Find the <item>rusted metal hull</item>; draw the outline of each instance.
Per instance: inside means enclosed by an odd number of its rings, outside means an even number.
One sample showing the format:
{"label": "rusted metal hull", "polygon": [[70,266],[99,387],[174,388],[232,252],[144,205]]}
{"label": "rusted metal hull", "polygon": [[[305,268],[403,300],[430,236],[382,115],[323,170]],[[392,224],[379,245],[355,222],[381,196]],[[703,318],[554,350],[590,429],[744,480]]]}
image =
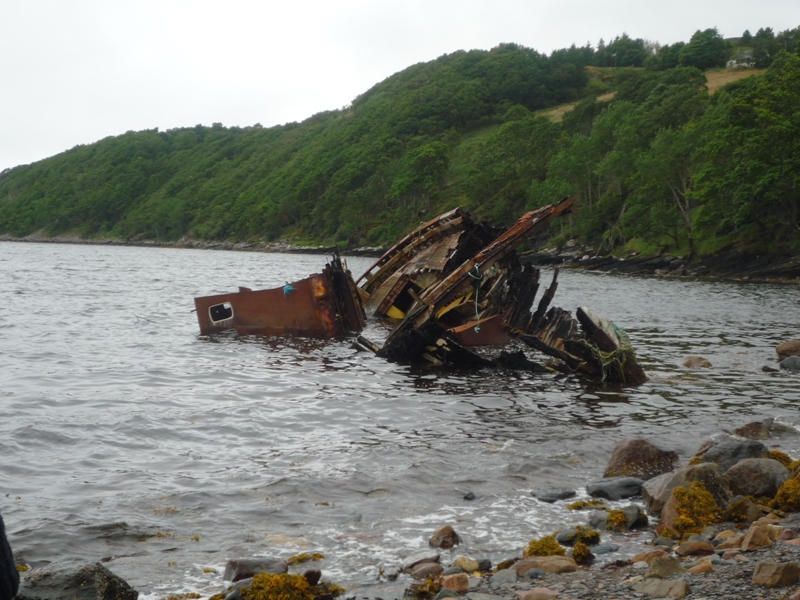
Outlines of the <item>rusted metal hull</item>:
{"label": "rusted metal hull", "polygon": [[[385,356],[394,356],[391,346],[408,331],[420,328],[431,321],[446,330],[463,325],[465,321],[489,317],[492,309],[496,312],[503,306],[494,306],[487,300],[483,308],[479,298],[486,298],[504,273],[517,271],[516,249],[555,218],[570,211],[572,206],[572,200],[568,197],[557,204],[546,206],[526,214],[511,227],[433,284],[418,293],[419,300],[407,311],[403,320],[390,335],[382,351]],[[465,318],[464,311],[469,309],[471,300],[476,305],[470,318]]]}
{"label": "rusted metal hull", "polygon": [[241,287],[240,292],[194,298],[201,334],[205,335],[233,330],[242,335],[280,335],[289,334],[319,338],[331,338],[362,331],[364,324],[364,312],[357,290],[350,274],[343,266],[337,254],[325,268],[323,272],[278,288],[254,291]]}

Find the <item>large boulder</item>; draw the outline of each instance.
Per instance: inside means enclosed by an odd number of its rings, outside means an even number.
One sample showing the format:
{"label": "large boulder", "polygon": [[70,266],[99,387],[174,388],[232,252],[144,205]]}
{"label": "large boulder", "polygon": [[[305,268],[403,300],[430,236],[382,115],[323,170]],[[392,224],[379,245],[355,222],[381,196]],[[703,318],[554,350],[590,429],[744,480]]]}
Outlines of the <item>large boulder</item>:
{"label": "large boulder", "polygon": [[642,439],[631,439],[621,441],[615,446],[603,476],[607,478],[614,477],[635,477],[646,480],[670,471],[677,467],[678,461],[678,455],[672,451],[665,451]]}
{"label": "large boulder", "polygon": [[775,496],[780,488],[790,476],[789,470],[782,464],[776,460],[768,458],[752,458],[741,460],[729,469],[724,477],[730,488],[734,494],[758,498],[767,497],[771,498]]}
{"label": "large boulder", "polygon": [[641,495],[642,486],[644,482],[642,479],[631,477],[617,477],[602,480],[588,484],[585,489],[589,495],[596,498],[603,498],[616,501],[622,499]]}
{"label": "large boulder", "polygon": [[714,446],[707,451],[704,456],[704,461],[716,463],[720,465],[720,469],[724,473],[734,465],[741,460],[751,458],[769,458],[769,451],[765,445],[757,441],[751,440],[742,441],[742,442],[731,440],[722,442]]}
{"label": "large boulder", "polygon": [[20,587],[16,600],[62,600],[66,598],[81,600],[138,600],[139,593],[124,581],[99,563],[89,565],[72,562],[55,563],[29,573]]}
{"label": "large boulder", "polygon": [[789,340],[778,345],[776,349],[778,360],[781,361],[791,356],[800,356],[800,340]]}
{"label": "large boulder", "polygon": [[661,514],[663,507],[671,497],[672,491],[676,486],[688,487],[695,481],[700,481],[714,498],[719,506],[726,508],[733,495],[720,470],[719,465],[712,463],[703,463],[699,465],[685,467],[646,481],[642,487],[642,493],[647,507],[647,511],[650,516],[657,517]]}
{"label": "large boulder", "polygon": [[794,562],[786,563],[764,562],[758,562],[755,568],[751,584],[769,588],[785,587],[794,585],[800,577],[800,566]]}

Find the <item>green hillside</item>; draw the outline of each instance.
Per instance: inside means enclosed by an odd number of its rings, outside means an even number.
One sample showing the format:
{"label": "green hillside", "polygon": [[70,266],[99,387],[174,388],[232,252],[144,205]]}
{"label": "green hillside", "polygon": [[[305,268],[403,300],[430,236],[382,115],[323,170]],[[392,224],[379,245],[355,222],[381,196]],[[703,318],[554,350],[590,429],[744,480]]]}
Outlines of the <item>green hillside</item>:
{"label": "green hillside", "polygon": [[[687,44],[654,48],[624,35],[603,46],[562,49],[548,56],[510,43],[487,51],[458,52],[407,68],[373,87],[344,109],[317,114],[303,122],[274,127],[226,128],[222,126],[131,132],[0,173],[0,232],[20,236],[38,232],[133,240],[272,240],[277,238],[344,246],[387,244],[435,213],[460,205],[499,224],[512,221],[526,210],[577,193],[581,210],[553,230],[553,243],[573,237],[609,253],[628,247],[646,251],[709,252],[730,244],[778,252],[800,248],[800,109],[800,28],[775,35],[769,30],[727,42],[714,30],[698,31]],[[701,68],[716,67],[750,47],[774,50],[757,56],[766,73],[731,83],[710,97]],[[547,116],[547,109],[570,103],[557,122]]]}

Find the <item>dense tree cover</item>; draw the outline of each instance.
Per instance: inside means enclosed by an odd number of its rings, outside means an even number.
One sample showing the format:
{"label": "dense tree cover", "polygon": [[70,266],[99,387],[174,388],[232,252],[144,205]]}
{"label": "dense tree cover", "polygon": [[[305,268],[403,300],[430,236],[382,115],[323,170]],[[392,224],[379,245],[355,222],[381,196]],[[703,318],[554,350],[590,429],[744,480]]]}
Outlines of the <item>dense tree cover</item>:
{"label": "dense tree cover", "polygon": [[[774,36],[769,29],[726,42],[715,30],[698,31],[688,43],[659,47],[624,35],[596,48],[574,46],[545,55],[510,43],[488,51],[457,52],[409,68],[374,86],[343,109],[317,114],[303,122],[274,127],[226,128],[220,125],[163,131],[129,132],[0,174],[0,231],[22,236],[37,231],[123,238],[175,240],[179,238],[243,240],[289,238],[298,241],[348,245],[389,243],[435,213],[459,205],[498,223],[510,223],[525,210],[577,193],[580,211],[554,227],[554,243],[574,237],[605,252],[629,248],[690,253],[710,251],[731,243],[777,252],[800,248],[798,179],[800,167],[800,56],[800,28]],[[709,97],[701,69],[759,43],[770,57],[767,74],[731,84]],[[578,101],[559,123],[539,113],[544,108]],[[614,90],[613,99],[595,97]],[[771,46],[777,39],[786,49]]]}

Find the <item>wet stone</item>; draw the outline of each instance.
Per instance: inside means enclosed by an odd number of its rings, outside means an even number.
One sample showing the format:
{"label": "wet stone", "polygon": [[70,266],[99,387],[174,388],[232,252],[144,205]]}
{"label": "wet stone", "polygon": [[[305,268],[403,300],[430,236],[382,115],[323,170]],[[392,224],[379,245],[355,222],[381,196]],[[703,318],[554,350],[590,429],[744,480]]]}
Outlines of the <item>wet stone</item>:
{"label": "wet stone", "polygon": [[443,567],[437,563],[423,563],[414,568],[414,569],[411,573],[411,577],[419,580],[423,580],[443,573]]}
{"label": "wet stone", "polygon": [[490,586],[495,587],[507,584],[512,584],[516,583],[519,577],[518,573],[513,567],[496,572],[490,579]]}
{"label": "wet stone", "polygon": [[527,579],[534,580],[539,579],[545,576],[546,572],[542,569],[536,568],[532,568],[525,573],[524,576]]}
{"label": "wet stone", "polygon": [[641,490],[644,483],[642,479],[631,477],[620,477],[606,479],[591,483],[586,486],[586,490],[589,495],[596,498],[603,498],[611,500],[618,500],[641,495]]}
{"label": "wet stone", "polygon": [[550,489],[539,492],[535,491],[530,493],[533,497],[543,502],[550,503],[554,503],[561,500],[565,500],[576,496],[576,492],[574,490],[563,488],[553,488],[555,489]]}
{"label": "wet stone", "polygon": [[452,568],[457,568],[461,571],[469,573],[474,572],[479,570],[479,563],[476,561],[467,557],[459,556],[453,562]]}
{"label": "wet stone", "polygon": [[595,555],[601,555],[616,552],[620,549],[620,546],[613,544],[606,543],[608,544],[601,544],[593,548],[592,551]]}
{"label": "wet stone", "polygon": [[481,559],[477,560],[478,566],[477,570],[483,572],[489,572],[492,568],[492,563],[490,559]]}
{"label": "wet stone", "polygon": [[284,560],[273,558],[242,558],[229,560],[225,568],[222,580],[234,582],[252,577],[257,573],[283,574],[288,572],[288,565]]}
{"label": "wet stone", "polygon": [[411,556],[405,559],[402,569],[404,571],[411,571],[417,566],[423,563],[438,563],[440,560],[440,554],[429,552],[422,552]]}

